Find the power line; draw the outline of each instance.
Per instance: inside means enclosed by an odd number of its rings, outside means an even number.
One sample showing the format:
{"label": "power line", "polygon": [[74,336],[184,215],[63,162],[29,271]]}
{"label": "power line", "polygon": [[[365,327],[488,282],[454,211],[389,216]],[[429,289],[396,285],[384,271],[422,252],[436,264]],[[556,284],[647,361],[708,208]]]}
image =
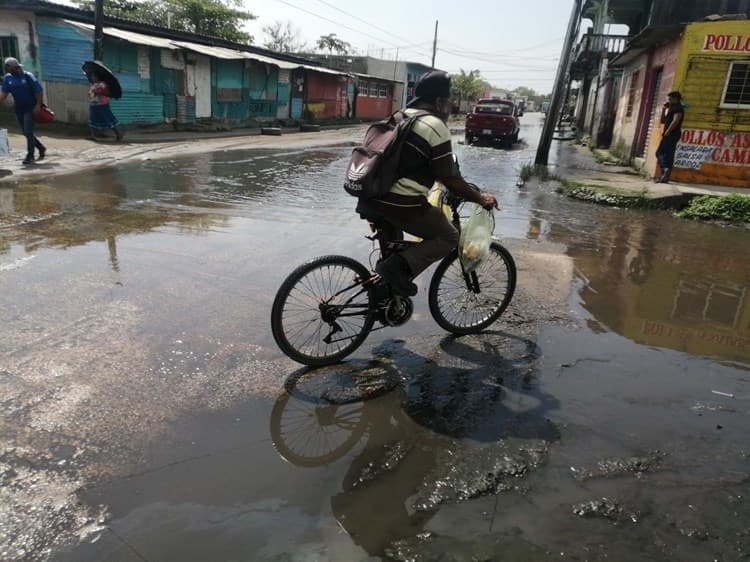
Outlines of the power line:
{"label": "power line", "polygon": [[[439,51],[466,59],[482,62],[494,64],[499,64],[513,68],[525,69],[528,68],[525,64],[514,64],[509,62],[499,61],[495,59],[491,59],[479,57],[470,57],[464,56],[448,50],[442,49],[438,49]],[[548,69],[552,71],[556,70],[555,66]]]}
{"label": "power line", "polygon": [[404,38],[394,34],[391,32],[375,25],[370,21],[365,20],[346,11],[339,8],[324,0],[319,0],[317,1],[339,12],[365,24],[373,28],[383,32],[391,36],[403,41],[407,41],[409,40]]}
{"label": "power line", "polygon": [[[391,41],[385,40],[381,37],[377,37],[366,32],[343,24],[342,23],[301,7],[286,0],[276,0],[280,3],[333,24],[337,26],[386,44],[391,47],[379,47],[380,50],[387,50],[399,49],[409,51],[423,57],[430,57],[427,53],[414,48],[415,47],[423,46],[425,42],[397,45]],[[438,47],[437,50],[449,55],[480,62],[495,64],[532,71],[553,71],[555,68],[545,69],[530,69],[522,64],[515,65],[509,62],[500,61],[496,59],[510,56],[506,54],[484,53],[479,51],[455,50]],[[325,0],[317,0],[322,4],[353,19],[366,24],[370,27],[406,42],[408,40],[351,13],[337,7]],[[536,49],[558,41],[562,38],[557,38],[528,47],[506,51],[507,54],[522,50],[526,51]],[[549,60],[554,63],[555,59],[546,59],[542,57],[511,57],[515,60]]]}
{"label": "power line", "polygon": [[[531,57],[508,54],[506,54],[516,52],[515,50],[511,51],[505,51],[502,53],[497,53],[478,51],[474,51],[463,49],[458,45],[448,42],[442,41],[443,45],[450,46],[452,51],[468,55],[475,56],[500,57],[501,58],[512,58],[515,60],[557,60],[559,58],[558,54],[551,55],[555,58],[554,59],[550,59],[550,57],[537,56]],[[523,50],[530,50],[528,49],[520,49]]]}
{"label": "power line", "polygon": [[[382,38],[373,36],[359,30],[344,25],[340,22],[338,22],[320,15],[316,13],[300,7],[289,2],[285,0],[276,0],[279,2],[288,6],[306,13],[328,22],[344,28],[380,41],[382,41]],[[389,42],[385,42],[396,47],[394,43]]]}
{"label": "power line", "polygon": [[516,61],[528,61],[557,62],[559,58],[557,55],[542,56],[536,57],[527,57],[511,55],[496,55],[477,52],[456,50],[454,49],[447,49],[443,48],[442,50],[447,53],[467,58],[486,57],[490,57],[499,61],[509,60]]}
{"label": "power line", "polygon": [[[381,37],[377,37],[360,30],[347,26],[338,21],[336,21],[291,3],[286,0],[276,0],[279,2],[293,8],[323,20],[354,32],[358,34],[366,36],[376,40],[390,45],[394,48],[403,49],[409,49],[410,45],[404,46],[397,45],[390,41],[386,41]],[[422,56],[429,56],[425,53],[415,50],[413,51]],[[371,25],[368,21],[368,25]]]}

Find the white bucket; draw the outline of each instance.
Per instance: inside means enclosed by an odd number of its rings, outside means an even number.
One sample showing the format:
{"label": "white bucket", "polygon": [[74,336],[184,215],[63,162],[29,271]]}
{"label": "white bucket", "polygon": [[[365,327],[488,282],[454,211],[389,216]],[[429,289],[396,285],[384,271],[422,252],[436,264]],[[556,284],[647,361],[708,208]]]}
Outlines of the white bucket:
{"label": "white bucket", "polygon": [[8,156],[10,153],[8,134],[7,129],[0,128],[0,156]]}

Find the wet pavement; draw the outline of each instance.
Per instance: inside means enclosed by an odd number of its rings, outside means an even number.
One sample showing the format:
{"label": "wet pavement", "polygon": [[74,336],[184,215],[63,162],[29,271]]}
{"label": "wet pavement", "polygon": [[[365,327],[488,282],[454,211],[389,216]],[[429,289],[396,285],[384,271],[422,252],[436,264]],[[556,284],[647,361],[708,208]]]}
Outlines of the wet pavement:
{"label": "wet pavement", "polygon": [[424,297],[430,274],[420,279],[413,320],[401,327],[374,332],[349,361],[325,369],[306,370],[280,355],[270,335],[270,306],[276,288],[297,263],[321,254],[346,254],[367,263],[371,246],[340,182],[350,147],[309,145],[195,153],[0,187],[0,301],[4,336],[0,341],[0,559],[77,561],[256,560],[742,560],[750,556],[750,290],[750,247],[747,230],[685,221],[664,212],[601,207],[560,197],[551,186],[517,188],[517,170],[532,159],[541,124],[538,114],[524,116],[522,140],[513,150],[456,146],[467,179],[496,191],[502,207],[496,232],[519,263],[519,292],[505,315],[484,335],[450,338],[431,320]]}

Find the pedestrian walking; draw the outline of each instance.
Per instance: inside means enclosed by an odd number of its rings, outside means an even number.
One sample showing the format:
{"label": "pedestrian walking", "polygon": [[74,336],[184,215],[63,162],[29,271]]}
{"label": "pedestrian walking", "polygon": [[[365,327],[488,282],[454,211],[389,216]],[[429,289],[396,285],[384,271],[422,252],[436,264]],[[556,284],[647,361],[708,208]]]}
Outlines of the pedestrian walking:
{"label": "pedestrian walking", "polygon": [[109,129],[113,130],[117,142],[122,141],[123,135],[118,127],[119,123],[110,108],[110,95],[109,88],[106,82],[102,81],[99,75],[96,71],[92,71],[87,75],[91,85],[89,92],[90,103],[89,108],[89,126],[91,133],[90,139],[95,140],[97,130]]}
{"label": "pedestrian walking", "polygon": [[656,181],[659,183],[668,183],[674,163],[676,148],[678,142],[681,136],[681,125],[684,119],[684,108],[681,102],[682,98],[680,91],[673,91],[668,94],[668,100],[664,106],[662,115],[663,131],[662,138],[656,151],[656,157],[661,169],[661,174]]}
{"label": "pedestrian walking", "polygon": [[46,148],[34,134],[34,113],[42,107],[43,89],[39,82],[32,73],[23,70],[22,64],[15,58],[9,57],[4,60],[5,73],[0,91],[0,102],[4,101],[9,94],[13,96],[15,113],[23,134],[27,140],[27,149],[23,164],[32,164],[34,160],[34,153],[36,148],[39,154],[37,160],[43,160],[46,153]]}

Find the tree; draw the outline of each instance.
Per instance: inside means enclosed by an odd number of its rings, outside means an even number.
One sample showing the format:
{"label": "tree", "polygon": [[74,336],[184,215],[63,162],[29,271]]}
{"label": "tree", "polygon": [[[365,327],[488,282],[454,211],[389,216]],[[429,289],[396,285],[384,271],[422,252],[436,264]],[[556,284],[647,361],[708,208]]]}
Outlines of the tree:
{"label": "tree", "polygon": [[350,44],[340,39],[334,33],[324,36],[320,36],[316,44],[317,48],[321,50],[328,50],[330,56],[334,51],[340,54],[347,54],[351,48]]}
{"label": "tree", "polygon": [[530,88],[521,86],[513,90],[513,93],[518,97],[523,97],[530,101],[534,102],[536,107],[541,107],[542,102],[550,99],[552,95],[543,95],[538,93],[534,90]]}
{"label": "tree", "polygon": [[[236,42],[252,43],[253,37],[240,29],[242,22],[255,19],[254,14],[241,10],[242,0],[104,0],[104,15],[129,19],[145,23],[164,22],[172,29],[221,38]],[[84,9],[93,10],[93,0],[74,0],[78,6]]]}
{"label": "tree", "polygon": [[306,42],[301,39],[299,30],[293,28],[291,20],[284,22],[278,21],[262,28],[268,37],[264,45],[268,49],[283,53],[300,52],[305,50],[306,46]]}
{"label": "tree", "polygon": [[257,19],[254,15],[239,9],[242,5],[241,0],[162,0],[173,8],[174,12],[170,12],[173,28],[204,35],[219,37],[236,42],[252,43],[253,37],[241,30],[241,22],[248,20]]}
{"label": "tree", "polygon": [[471,70],[468,74],[461,68],[459,74],[451,76],[451,82],[452,88],[458,96],[458,105],[460,109],[462,100],[472,100],[481,95],[484,90],[484,83],[479,70]]}
{"label": "tree", "polygon": [[[109,16],[140,21],[145,21],[144,19],[150,11],[151,6],[151,2],[140,2],[133,0],[103,0],[104,13]],[[79,8],[94,11],[94,0],[74,0],[74,2]]]}

